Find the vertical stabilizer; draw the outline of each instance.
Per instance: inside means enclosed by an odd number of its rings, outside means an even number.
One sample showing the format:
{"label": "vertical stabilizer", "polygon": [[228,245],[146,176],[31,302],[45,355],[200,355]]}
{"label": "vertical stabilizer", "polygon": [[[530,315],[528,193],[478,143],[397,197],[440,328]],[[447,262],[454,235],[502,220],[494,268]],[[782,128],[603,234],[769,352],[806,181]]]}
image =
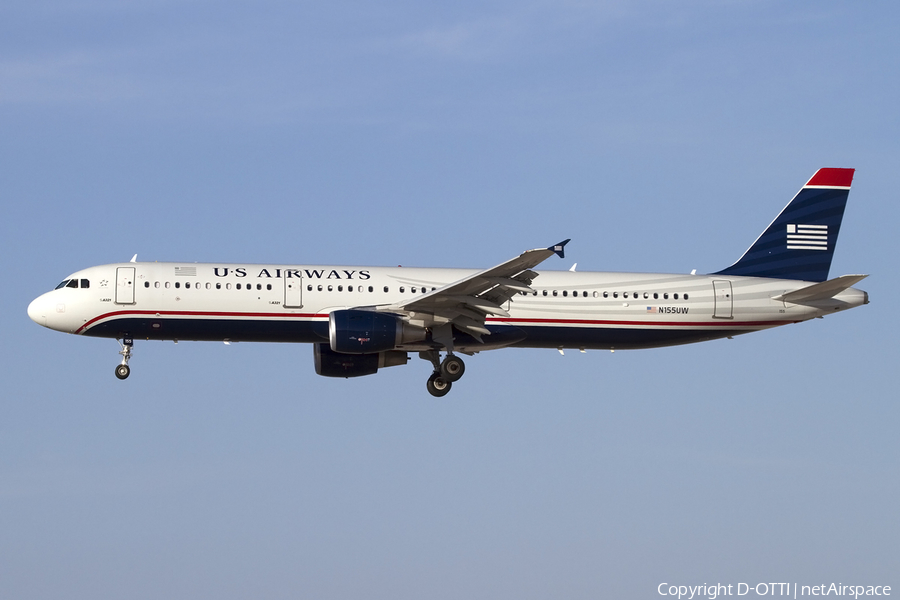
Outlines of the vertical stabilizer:
{"label": "vertical stabilizer", "polygon": [[821,168],[813,176],[754,243],[735,264],[714,274],[724,275],[766,277],[821,282],[827,279],[855,169],[831,168]]}

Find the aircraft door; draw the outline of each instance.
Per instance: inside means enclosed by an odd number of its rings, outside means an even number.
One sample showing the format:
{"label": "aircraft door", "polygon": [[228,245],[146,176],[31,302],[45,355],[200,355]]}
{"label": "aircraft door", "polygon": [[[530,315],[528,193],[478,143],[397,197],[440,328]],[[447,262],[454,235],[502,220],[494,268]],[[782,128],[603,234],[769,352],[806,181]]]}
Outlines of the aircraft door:
{"label": "aircraft door", "polygon": [[714,293],[714,318],[733,318],[733,297],[731,281],[722,280],[713,281]]}
{"label": "aircraft door", "polygon": [[116,283],[115,304],[135,304],[134,293],[134,285],[135,267],[118,267],[116,271]]}
{"label": "aircraft door", "polygon": [[292,273],[288,272],[283,280],[284,282],[284,299],[283,306],[286,308],[302,308],[302,277],[293,277]]}

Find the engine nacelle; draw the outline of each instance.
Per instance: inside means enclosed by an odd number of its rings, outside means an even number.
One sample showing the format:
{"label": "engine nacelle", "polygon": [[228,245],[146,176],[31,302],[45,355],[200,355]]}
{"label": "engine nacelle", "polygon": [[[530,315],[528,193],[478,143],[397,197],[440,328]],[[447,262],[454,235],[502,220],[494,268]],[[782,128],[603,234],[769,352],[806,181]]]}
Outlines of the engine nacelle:
{"label": "engine nacelle", "polygon": [[392,350],[404,343],[425,340],[426,334],[424,329],[412,326],[395,315],[362,310],[347,309],[332,312],[329,317],[329,335],[330,349],[336,352],[350,354],[368,354]]}
{"label": "engine nacelle", "polygon": [[314,350],[315,371],[319,375],[330,377],[340,377],[347,378],[375,374],[379,368],[406,364],[409,358],[406,352],[394,351],[387,351],[378,353],[362,354],[350,354],[335,352],[331,350],[328,344],[322,343],[313,344]]}

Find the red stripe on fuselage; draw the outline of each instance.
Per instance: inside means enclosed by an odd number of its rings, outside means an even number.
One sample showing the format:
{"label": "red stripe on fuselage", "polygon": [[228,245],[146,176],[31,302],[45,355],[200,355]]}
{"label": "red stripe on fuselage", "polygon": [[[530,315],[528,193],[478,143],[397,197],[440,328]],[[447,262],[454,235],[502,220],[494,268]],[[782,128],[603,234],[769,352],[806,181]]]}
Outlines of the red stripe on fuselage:
{"label": "red stripe on fuselage", "polygon": [[511,318],[491,318],[486,320],[490,322],[501,322],[509,324],[561,324],[584,325],[648,326],[677,327],[717,327],[722,326],[735,327],[776,326],[799,321],[756,321],[738,322],[727,320],[708,322],[648,321],[591,320],[587,319],[541,319]]}
{"label": "red stripe on fuselage", "polygon": [[[795,321],[744,321],[738,322],[727,320],[706,322],[652,321],[633,321],[609,320],[532,318],[488,318],[487,323],[520,324],[568,325],[594,325],[640,327],[730,327],[763,327],[784,325]],[[75,333],[80,334],[98,321],[114,317],[128,316],[191,317],[259,318],[274,319],[303,319],[328,318],[329,314],[309,313],[263,313],[241,312],[189,311],[158,311],[122,310],[103,314],[91,319],[79,328]]]}
{"label": "red stripe on fuselage", "polygon": [[197,311],[157,311],[123,310],[100,315],[90,320],[80,327],[75,333],[79,334],[90,327],[94,323],[107,318],[129,315],[134,316],[186,316],[190,317],[194,316],[209,317],[242,317],[265,318],[328,318],[329,314],[303,313],[254,313],[232,312]]}

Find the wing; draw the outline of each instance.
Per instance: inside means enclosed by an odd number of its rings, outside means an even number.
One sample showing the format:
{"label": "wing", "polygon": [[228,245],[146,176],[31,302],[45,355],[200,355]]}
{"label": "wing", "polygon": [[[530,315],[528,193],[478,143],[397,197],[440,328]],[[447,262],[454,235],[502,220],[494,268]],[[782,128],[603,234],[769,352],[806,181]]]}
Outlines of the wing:
{"label": "wing", "polygon": [[[451,334],[449,327],[451,325],[481,341],[481,336],[491,334],[485,326],[485,320],[488,315],[510,316],[502,305],[519,292],[532,292],[530,285],[538,275],[532,269],[554,254],[564,258],[564,247],[570,240],[568,239],[548,248],[529,250],[514,258],[492,268],[481,271],[428,293],[407,301],[385,306],[378,306],[376,310],[407,315],[412,324],[427,327],[443,329],[441,337],[445,339]],[[452,337],[447,345],[452,347]]]}

